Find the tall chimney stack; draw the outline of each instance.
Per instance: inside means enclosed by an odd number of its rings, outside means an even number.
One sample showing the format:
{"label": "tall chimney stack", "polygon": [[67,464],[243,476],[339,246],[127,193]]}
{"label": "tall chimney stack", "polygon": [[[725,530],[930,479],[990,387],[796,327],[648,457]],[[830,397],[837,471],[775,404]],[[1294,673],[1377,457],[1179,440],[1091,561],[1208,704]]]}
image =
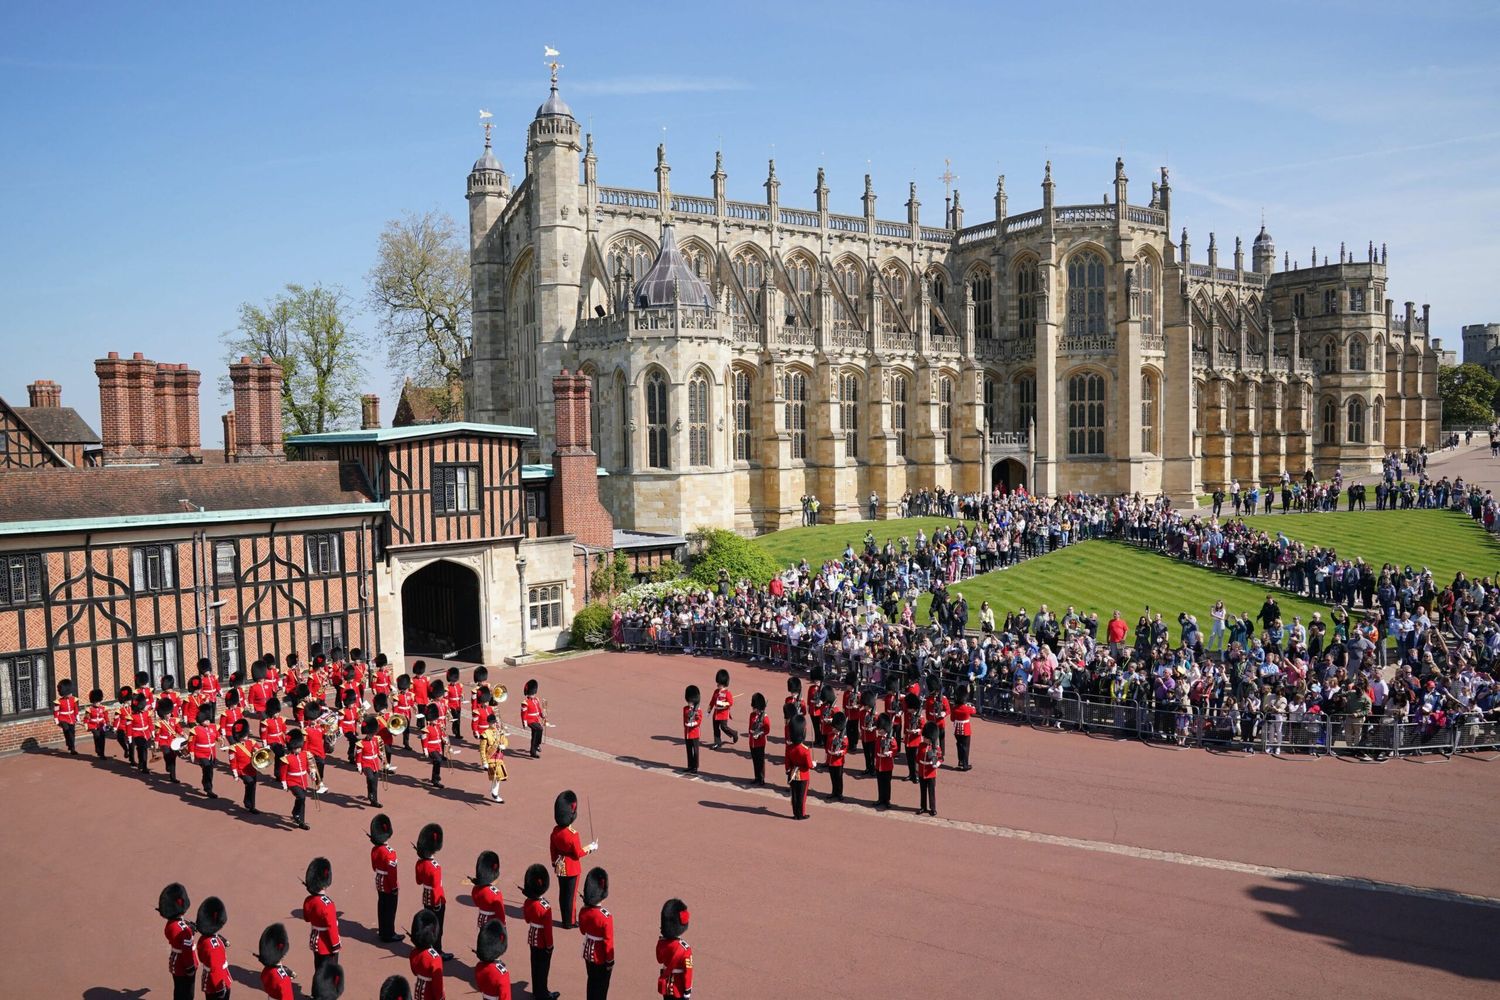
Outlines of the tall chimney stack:
{"label": "tall chimney stack", "polygon": [[61,389],[59,384],[49,379],[39,379],[27,386],[31,408],[60,408],[60,401]]}
{"label": "tall chimney stack", "polygon": [[379,429],[381,425],[379,408],[380,398],[377,394],[366,394],[361,397],[362,411],[361,430]]}
{"label": "tall chimney stack", "polygon": [[230,365],[230,379],[233,392],[235,436],[235,460],[239,462],[267,462],[284,460],[282,417],[282,390],[283,374],[281,368],[267,356],[257,362],[244,355],[239,362]]}
{"label": "tall chimney stack", "polygon": [[157,421],[155,398],[156,364],[137,351],[130,359],[122,359],[118,352],[110,351],[107,358],[96,360],[95,365],[99,383],[103,455],[106,465],[153,460],[158,456]]}
{"label": "tall chimney stack", "polygon": [[613,547],[613,524],[611,516],[598,500],[597,457],[591,447],[590,418],[591,380],[587,375],[570,373],[565,369],[552,379],[554,398],[554,431],[553,476],[549,491],[549,511],[552,529],[559,534],[573,534],[579,544],[602,547]]}
{"label": "tall chimney stack", "polygon": [[193,462],[201,461],[201,434],[199,426],[199,399],[200,373],[189,369],[185,363],[165,363],[156,365],[154,384],[154,401],[157,429],[157,441],[160,457],[174,461]]}

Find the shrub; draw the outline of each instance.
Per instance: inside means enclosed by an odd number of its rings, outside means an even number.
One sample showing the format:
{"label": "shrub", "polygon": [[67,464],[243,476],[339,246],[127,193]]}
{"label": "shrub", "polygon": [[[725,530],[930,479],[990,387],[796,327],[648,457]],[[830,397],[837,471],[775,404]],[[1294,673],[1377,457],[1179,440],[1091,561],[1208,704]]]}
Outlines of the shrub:
{"label": "shrub", "polygon": [[691,578],[703,586],[712,587],[718,584],[720,569],[726,570],[730,580],[735,583],[747,579],[757,586],[766,585],[779,571],[779,566],[773,557],[744,537],[724,528],[702,532],[706,545],[693,562],[690,571]]}
{"label": "shrub", "polygon": [[651,582],[665,582],[680,578],[684,572],[682,565],[671,559],[667,559],[651,571]]}
{"label": "shrub", "polygon": [[572,646],[576,648],[598,648],[607,644],[610,635],[612,612],[606,604],[594,602],[587,605],[575,613],[572,624]]}
{"label": "shrub", "polygon": [[679,578],[674,580],[638,584],[616,595],[610,600],[609,605],[612,609],[629,610],[639,607],[643,601],[660,599],[673,594],[699,592],[704,589],[689,578]]}

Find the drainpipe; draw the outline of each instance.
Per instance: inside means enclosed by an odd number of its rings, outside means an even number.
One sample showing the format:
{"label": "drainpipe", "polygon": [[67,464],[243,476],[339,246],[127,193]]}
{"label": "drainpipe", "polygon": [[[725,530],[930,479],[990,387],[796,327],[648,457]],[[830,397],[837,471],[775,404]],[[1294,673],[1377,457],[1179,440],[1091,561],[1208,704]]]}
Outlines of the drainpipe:
{"label": "drainpipe", "polygon": [[516,564],[519,578],[520,596],[520,636],[521,642],[520,655],[523,657],[527,655],[527,636],[529,607],[527,599],[526,578],[525,573],[527,562],[526,557],[519,553],[519,546]]}

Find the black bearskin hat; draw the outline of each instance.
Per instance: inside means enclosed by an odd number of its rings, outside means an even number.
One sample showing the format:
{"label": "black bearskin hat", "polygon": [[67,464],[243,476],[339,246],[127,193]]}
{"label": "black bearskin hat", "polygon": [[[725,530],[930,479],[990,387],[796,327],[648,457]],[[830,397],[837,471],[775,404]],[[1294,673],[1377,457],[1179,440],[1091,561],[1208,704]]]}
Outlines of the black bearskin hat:
{"label": "black bearskin hat", "polygon": [[423,716],[429,723],[434,722],[438,719],[441,713],[441,707],[435,702],[429,702],[423,709]]}
{"label": "black bearskin hat", "polygon": [[254,683],[261,683],[266,679],[267,673],[267,669],[265,665],[262,661],[255,661],[251,666],[251,678]]}
{"label": "black bearskin hat", "polygon": [[383,653],[377,653],[375,657],[374,663],[377,668],[385,667],[389,665],[388,657]]}
{"label": "black bearskin hat", "polygon": [[176,686],[175,678],[172,674],[167,674],[162,677],[160,686],[160,690],[165,691],[175,690]]}
{"label": "black bearskin hat", "polygon": [[488,671],[486,666],[477,666],[473,672],[473,682],[476,684],[482,684],[488,682]]}
{"label": "black bearskin hat", "polygon": [[793,676],[788,678],[787,683],[787,690],[789,694],[796,695],[800,694],[802,686],[800,678]]}
{"label": "black bearskin hat", "polygon": [[558,827],[567,827],[572,825],[577,817],[578,798],[572,790],[565,790],[556,797],[554,804],[554,814],[555,822]]}
{"label": "black bearskin hat", "polygon": [[484,851],[479,854],[476,861],[476,869],[472,880],[475,886],[483,886],[492,885],[498,878],[500,866],[500,860],[498,854],[493,851]]}
{"label": "black bearskin hat", "polygon": [[285,925],[278,922],[267,926],[261,933],[255,957],[264,966],[275,966],[280,964],[289,950],[289,937]]}
{"label": "black bearskin hat", "polygon": [[824,679],[824,671],[821,665],[814,665],[809,670],[809,678],[810,682],[822,683]]}
{"label": "black bearskin hat", "polygon": [[310,647],[310,656],[316,661],[324,658],[323,646],[321,642],[313,642]]}
{"label": "black bearskin hat", "polygon": [[900,689],[900,680],[896,675],[892,674],[885,677],[885,692],[893,694]]}
{"label": "black bearskin hat", "polygon": [[405,977],[398,975],[392,975],[383,982],[380,989],[378,1000],[411,1000],[412,996],[410,983]]}
{"label": "black bearskin hat", "polygon": [[488,687],[481,687],[475,697],[478,703],[482,705],[488,705],[492,703],[493,699],[492,693]]}
{"label": "black bearskin hat", "polygon": [[315,972],[311,986],[311,1000],[340,1000],[344,990],[344,974],[340,965],[335,961],[328,961]]}
{"label": "black bearskin hat", "polygon": [[348,652],[348,658],[352,661],[360,661],[364,659],[363,650],[359,647],[353,647]]}
{"label": "black bearskin hat", "polygon": [[904,697],[904,707],[909,711],[914,711],[920,709],[922,703],[919,695],[909,692]]}
{"label": "black bearskin hat", "polygon": [[119,688],[117,692],[117,701],[123,703],[133,701],[134,697],[134,692],[130,686],[126,685]]}
{"label": "black bearskin hat", "polygon": [[784,720],[788,722],[798,715],[797,704],[791,701],[783,703],[783,714]]}
{"label": "black bearskin hat", "polygon": [[893,721],[889,713],[881,713],[877,720],[877,728],[881,733],[888,734],[892,731]]}
{"label": "black bearskin hat", "polygon": [[346,688],[341,694],[339,700],[342,707],[351,707],[358,703],[359,693],[352,688]]}
{"label": "black bearskin hat", "polygon": [[245,679],[243,670],[236,669],[230,672],[228,679],[228,683],[231,687],[243,684]]}
{"label": "black bearskin hat", "polygon": [[430,859],[442,849],[444,837],[443,828],[437,823],[428,823],[420,830],[415,847],[416,852],[419,857],[425,859]]}
{"label": "black bearskin hat", "polygon": [[458,667],[454,666],[448,668],[444,674],[448,684],[452,684],[460,681],[461,676],[461,672]]}
{"label": "black bearskin hat", "polygon": [[831,721],[833,726],[838,729],[843,729],[847,723],[847,717],[843,711],[836,711],[833,715]]}
{"label": "black bearskin hat", "polygon": [[924,740],[934,743],[938,741],[939,727],[935,722],[927,722],[922,729],[922,736]]}
{"label": "black bearskin hat", "polygon": [[730,683],[730,675],[728,669],[721,668],[716,672],[715,679],[716,684],[720,687],[727,687]]}
{"label": "black bearskin hat", "polygon": [[955,688],[954,695],[959,704],[965,702],[970,698],[970,690],[968,684],[960,684]]}
{"label": "black bearskin hat", "polygon": [[231,731],[231,738],[236,742],[242,741],[248,737],[250,729],[250,722],[246,719],[240,718],[233,725]]}
{"label": "black bearskin hat", "polygon": [[164,887],[160,892],[157,911],[163,918],[170,920],[181,916],[186,913],[190,904],[188,893],[184,886],[175,882]]}
{"label": "black bearskin hat", "polygon": [[504,923],[498,920],[490,920],[480,929],[474,952],[482,964],[497,962],[507,951],[508,941]]}
{"label": "black bearskin hat", "polygon": [[442,680],[433,680],[429,686],[429,697],[434,701],[441,699],[446,691],[446,686]]}
{"label": "black bearskin hat", "polygon": [[151,682],[151,678],[149,673],[145,671],[137,671],[135,675],[135,686],[138,688],[149,686]]}
{"label": "black bearskin hat", "polygon": [[200,657],[197,661],[196,667],[197,673],[201,675],[209,672],[212,668],[211,660],[206,657]]}
{"label": "black bearskin hat", "polygon": [[391,819],[387,814],[379,813],[371,819],[368,837],[374,845],[382,845],[387,843],[393,834],[393,827]]}
{"label": "black bearskin hat", "polygon": [[585,906],[594,906],[603,901],[608,895],[608,875],[606,869],[595,867],[589,870],[585,877],[582,893],[583,902]]}
{"label": "black bearskin hat", "polygon": [[145,692],[137,691],[130,695],[132,708],[135,712],[146,712],[150,707]]}
{"label": "black bearskin hat", "polygon": [[418,660],[413,664],[411,672],[415,675],[421,676],[426,674],[427,666],[424,660]]}
{"label": "black bearskin hat", "polygon": [[410,929],[410,939],[413,947],[422,950],[434,948],[439,938],[437,913],[425,907],[415,915],[412,921]]}
{"label": "black bearskin hat", "polygon": [[291,729],[288,736],[286,745],[288,749],[295,752],[301,750],[305,745],[305,736],[303,730],[299,729]]}
{"label": "black bearskin hat", "polygon": [[211,896],[204,900],[198,909],[196,919],[194,923],[199,933],[203,935],[215,935],[227,924],[227,910],[223,902],[217,897]]}
{"label": "black bearskin hat", "polygon": [[528,680],[523,687],[523,695],[528,697],[536,695],[539,689],[538,681],[534,678]]}
{"label": "black bearskin hat", "polygon": [[74,688],[72,680],[66,678],[58,682],[57,687],[57,692],[60,697],[65,698],[73,695]]}
{"label": "black bearskin hat", "polygon": [[323,857],[315,857],[309,863],[305,872],[303,883],[310,894],[318,894],[327,889],[332,883],[333,875],[330,861]]}
{"label": "black bearskin hat", "polygon": [[329,653],[329,659],[336,661],[342,661],[344,658],[344,651],[342,647],[336,644],[335,643]]}
{"label": "black bearskin hat", "polygon": [[[201,691],[203,684],[203,676],[195,675],[188,678],[187,685],[187,689],[191,692],[195,693]],[[166,682],[167,678],[164,678],[163,690],[171,689]]]}
{"label": "black bearskin hat", "polygon": [[379,720],[373,715],[365,715],[361,724],[361,733],[365,736],[373,736],[378,734],[380,727]]}
{"label": "black bearskin hat", "polygon": [[383,692],[375,693],[373,701],[373,708],[378,713],[387,711],[389,707],[389,695]]}
{"label": "black bearskin hat", "polygon": [[853,669],[846,671],[846,672],[842,680],[843,685],[853,688],[857,685],[857,674]]}
{"label": "black bearskin hat", "polygon": [[804,718],[800,716],[794,716],[789,723],[789,741],[794,744],[804,743],[806,738],[806,724]]}
{"label": "black bearskin hat", "polygon": [[526,870],[523,881],[522,891],[525,898],[532,900],[541,899],[549,889],[551,877],[549,869],[545,865],[538,863],[533,863]]}
{"label": "black bearskin hat", "polygon": [[163,696],[157,698],[155,704],[155,711],[159,717],[165,719],[172,715],[174,708],[174,702],[168,697]]}
{"label": "black bearskin hat", "polygon": [[833,705],[836,700],[836,693],[832,685],[825,685],[820,688],[819,697],[821,702],[826,706]]}
{"label": "black bearskin hat", "polygon": [[240,692],[235,687],[231,687],[224,693],[224,701],[226,708],[231,708],[239,706],[241,702]]}
{"label": "black bearskin hat", "polygon": [[88,697],[90,704],[101,704],[104,700],[104,694],[102,690],[97,688],[91,690]]}
{"label": "black bearskin hat", "polygon": [[674,898],[667,901],[664,905],[661,912],[661,937],[668,939],[676,939],[682,937],[689,924],[689,912],[685,904],[682,900]]}
{"label": "black bearskin hat", "polygon": [[272,696],[267,699],[265,705],[265,715],[272,716],[279,714],[282,706],[279,697]]}
{"label": "black bearskin hat", "polygon": [[412,683],[411,676],[407,674],[401,674],[396,679],[396,686],[398,691],[406,691],[410,689]]}
{"label": "black bearskin hat", "polygon": [[767,705],[766,700],[763,694],[757,691],[752,694],[750,703],[752,708],[759,711],[764,711]]}
{"label": "black bearskin hat", "polygon": [[294,689],[290,696],[289,700],[295,705],[305,701],[310,695],[310,687],[305,683],[299,683]]}
{"label": "black bearskin hat", "polygon": [[214,718],[215,714],[215,707],[211,704],[202,704],[198,709],[196,716],[196,722],[203,724],[211,723]]}
{"label": "black bearskin hat", "polygon": [[688,685],[685,690],[684,698],[688,704],[696,706],[700,704],[701,698],[701,694],[699,688],[695,685]]}

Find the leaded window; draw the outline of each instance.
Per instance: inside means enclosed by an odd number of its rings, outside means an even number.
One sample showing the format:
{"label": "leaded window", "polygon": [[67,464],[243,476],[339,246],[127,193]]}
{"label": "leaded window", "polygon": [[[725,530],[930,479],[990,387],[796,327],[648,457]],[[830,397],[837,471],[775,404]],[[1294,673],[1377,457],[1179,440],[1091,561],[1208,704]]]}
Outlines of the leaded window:
{"label": "leaded window", "polygon": [[859,394],[860,384],[858,375],[845,372],[838,377],[840,426],[845,442],[846,455],[852,459],[859,455]]}
{"label": "leaded window", "polygon": [[993,310],[993,280],[989,270],[980,269],[975,271],[970,282],[970,294],[974,312],[974,336],[979,339],[991,339],[994,335]]}
{"label": "leaded window", "polygon": [[799,371],[787,371],[783,378],[784,412],[784,428],[790,433],[791,445],[791,458],[798,460],[806,459],[807,452],[807,412],[808,390],[807,376]]}
{"label": "leaded window", "polygon": [[752,397],[753,383],[751,373],[737,368],[733,374],[734,460],[747,462],[752,460],[752,424],[753,402]]}
{"label": "leaded window", "polygon": [[708,379],[701,375],[691,378],[688,385],[689,435],[689,464],[695,466],[711,465],[709,423],[709,407],[710,389]]}
{"label": "leaded window", "polygon": [[647,466],[651,468],[664,469],[669,468],[669,428],[668,387],[664,375],[659,371],[653,371],[648,377],[645,384],[646,406]]}
{"label": "leaded window", "polygon": [[1101,336],[1105,334],[1105,267],[1103,257],[1092,251],[1083,251],[1072,256],[1068,263],[1068,333],[1073,336]]}
{"label": "leaded window", "polygon": [[1105,386],[1103,377],[1095,372],[1072,376],[1068,382],[1068,453],[1077,456],[1102,456],[1105,451]]}
{"label": "leaded window", "polygon": [[909,384],[906,376],[897,374],[892,378],[892,428],[895,438],[896,457],[904,459],[908,453],[908,410]]}

